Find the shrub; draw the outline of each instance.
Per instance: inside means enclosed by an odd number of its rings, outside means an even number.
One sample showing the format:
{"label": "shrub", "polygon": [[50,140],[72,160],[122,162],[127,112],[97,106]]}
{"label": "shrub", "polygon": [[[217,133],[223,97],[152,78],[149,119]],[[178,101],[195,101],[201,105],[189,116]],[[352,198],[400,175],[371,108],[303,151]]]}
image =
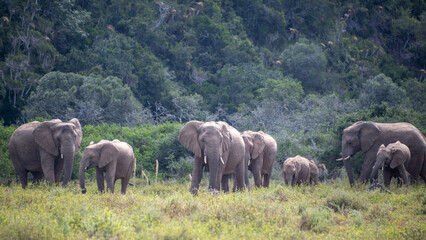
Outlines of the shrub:
{"label": "shrub", "polygon": [[326,200],[326,206],[332,209],[336,212],[341,212],[341,213],[347,210],[365,210],[366,208],[366,201],[358,196],[355,194],[357,193],[351,194],[345,191],[339,190],[337,190],[331,194]]}
{"label": "shrub", "polygon": [[311,230],[317,233],[320,233],[324,231],[327,231],[327,226],[330,225],[330,221],[332,218],[332,214],[328,208],[313,208],[315,209],[310,209],[306,210],[304,214],[302,216],[300,223],[300,229],[303,230]]}

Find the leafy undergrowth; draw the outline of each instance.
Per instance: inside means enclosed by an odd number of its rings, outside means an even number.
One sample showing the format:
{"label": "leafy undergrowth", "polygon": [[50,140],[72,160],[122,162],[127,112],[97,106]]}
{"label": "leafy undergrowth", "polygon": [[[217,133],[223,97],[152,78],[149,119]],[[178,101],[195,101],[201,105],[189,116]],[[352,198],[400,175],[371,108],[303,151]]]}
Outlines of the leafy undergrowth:
{"label": "leafy undergrowth", "polygon": [[207,192],[207,183],[203,181],[198,196],[193,196],[188,192],[189,184],[166,182],[147,186],[141,183],[134,187],[129,187],[127,195],[119,194],[120,183],[116,185],[116,193],[97,194],[96,183],[88,183],[87,194],[81,194],[77,183],[72,183],[65,187],[46,185],[30,186],[24,190],[16,183],[10,187],[0,186],[0,239],[184,239],[377,239],[426,239],[426,188],[423,184],[400,188],[391,185],[391,194],[376,192],[367,192],[365,184],[350,188],[343,179],[315,186],[286,187],[279,181],[274,181],[268,189],[253,189],[249,192],[244,192],[213,195]]}

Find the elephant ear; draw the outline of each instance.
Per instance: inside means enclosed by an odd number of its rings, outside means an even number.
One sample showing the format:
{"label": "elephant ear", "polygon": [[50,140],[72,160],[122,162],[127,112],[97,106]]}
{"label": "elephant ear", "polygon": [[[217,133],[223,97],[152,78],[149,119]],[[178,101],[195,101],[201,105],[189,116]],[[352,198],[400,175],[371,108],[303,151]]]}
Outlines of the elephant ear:
{"label": "elephant ear", "polygon": [[200,146],[198,142],[198,131],[199,127],[204,123],[202,122],[193,120],[185,124],[182,128],[179,135],[178,140],[183,146],[194,153],[194,155],[201,158],[202,156],[202,151]]}
{"label": "elephant ear", "polygon": [[71,123],[75,125],[75,130],[76,130],[75,132],[77,136],[76,139],[76,150],[77,152],[79,148],[82,140],[82,131],[80,123],[78,119],[76,118],[74,118],[70,120],[69,123]]}
{"label": "elephant ear", "polygon": [[112,161],[118,158],[118,150],[113,143],[108,142],[103,144],[102,145],[100,151],[100,159],[98,165],[99,168],[103,168],[104,167]]}
{"label": "elephant ear", "polygon": [[361,144],[361,148],[363,152],[367,152],[373,145],[374,143],[378,138],[381,131],[375,123],[371,122],[362,122],[364,123],[360,125],[361,127],[359,133],[359,139]]}
{"label": "elephant ear", "polygon": [[405,162],[410,156],[407,156],[406,152],[405,154],[403,148],[396,146],[391,148],[392,158],[391,162],[390,163],[390,167],[393,169],[398,166],[404,164]]}
{"label": "elephant ear", "polygon": [[58,123],[60,122],[56,121],[47,121],[41,123],[35,128],[33,133],[35,141],[42,149],[46,151],[50,154],[54,156],[58,156],[59,155],[59,151],[58,147],[55,142],[53,137],[52,128],[53,127]]}
{"label": "elephant ear", "polygon": [[265,143],[263,135],[258,133],[253,133],[253,145],[252,158],[256,160],[263,151],[265,147]]}
{"label": "elephant ear", "polygon": [[232,137],[230,131],[229,132],[230,125],[224,122],[218,122],[218,123],[221,127],[221,133],[223,138],[222,141],[222,153],[227,151],[229,147],[232,140]]}

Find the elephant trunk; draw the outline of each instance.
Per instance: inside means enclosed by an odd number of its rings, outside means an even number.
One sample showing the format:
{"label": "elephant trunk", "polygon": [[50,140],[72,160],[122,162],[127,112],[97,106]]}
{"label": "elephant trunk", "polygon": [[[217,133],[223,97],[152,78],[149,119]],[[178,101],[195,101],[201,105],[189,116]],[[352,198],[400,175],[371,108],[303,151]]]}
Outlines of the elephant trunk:
{"label": "elephant trunk", "polygon": [[383,167],[384,165],[384,160],[382,159],[378,159],[375,164],[372,170],[370,177],[370,181],[373,182],[373,179],[377,179],[378,175],[378,173],[379,169]]}
{"label": "elephant trunk", "polygon": [[74,160],[75,152],[75,147],[73,143],[74,142],[69,141],[71,142],[66,142],[61,148],[61,158],[63,155],[64,163],[64,176],[63,185],[65,186],[69,182],[71,178]]}
{"label": "elephant trunk", "polygon": [[353,171],[351,165],[350,158],[345,159],[347,160],[343,160],[344,164],[348,177],[349,181],[351,186],[353,186],[354,182],[353,175]]}
{"label": "elephant trunk", "polygon": [[79,178],[80,186],[82,190],[83,195],[85,192],[86,194],[85,181],[85,171],[87,167],[85,163],[86,162],[81,162],[79,170]]}
{"label": "elephant trunk", "polygon": [[288,172],[284,171],[284,181],[286,185],[292,184],[293,186],[293,183],[294,173],[290,172]]}
{"label": "elephant trunk", "polygon": [[209,191],[218,191],[220,188],[219,181],[219,164],[221,164],[221,157],[219,153],[219,150],[210,149],[205,151],[205,156],[207,156],[207,163],[209,167],[210,176],[209,181]]}

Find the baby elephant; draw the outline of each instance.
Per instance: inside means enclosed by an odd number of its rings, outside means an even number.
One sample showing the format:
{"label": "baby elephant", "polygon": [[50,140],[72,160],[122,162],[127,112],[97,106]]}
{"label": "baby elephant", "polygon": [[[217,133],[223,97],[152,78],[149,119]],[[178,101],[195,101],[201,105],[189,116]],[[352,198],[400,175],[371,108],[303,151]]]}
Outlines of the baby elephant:
{"label": "baby elephant", "polygon": [[410,161],[411,155],[409,148],[404,144],[399,141],[388,144],[386,147],[382,144],[379,149],[376,156],[376,161],[374,166],[370,177],[371,181],[377,178],[377,175],[380,168],[383,168],[383,172],[384,184],[386,187],[389,186],[392,177],[398,178],[398,177],[402,178],[403,183],[407,184],[408,180],[407,173],[404,165]]}
{"label": "baby elephant", "polygon": [[284,161],[283,166],[283,171],[284,181],[287,186],[290,182],[293,187],[295,183],[299,185],[302,183],[310,183],[314,182],[316,184],[318,181],[318,169],[315,163],[305,158],[298,155],[299,156],[289,158]]}
{"label": "baby elephant", "polygon": [[91,167],[96,167],[96,174],[98,189],[100,192],[104,192],[104,171],[106,176],[107,187],[113,194],[114,190],[114,184],[117,179],[121,179],[121,193],[126,194],[126,189],[133,171],[133,176],[136,169],[136,160],[131,146],[125,142],[117,140],[110,141],[106,140],[102,140],[96,144],[92,142],[83,151],[79,172],[80,185],[82,189],[82,193],[86,193],[85,184],[85,170]]}

